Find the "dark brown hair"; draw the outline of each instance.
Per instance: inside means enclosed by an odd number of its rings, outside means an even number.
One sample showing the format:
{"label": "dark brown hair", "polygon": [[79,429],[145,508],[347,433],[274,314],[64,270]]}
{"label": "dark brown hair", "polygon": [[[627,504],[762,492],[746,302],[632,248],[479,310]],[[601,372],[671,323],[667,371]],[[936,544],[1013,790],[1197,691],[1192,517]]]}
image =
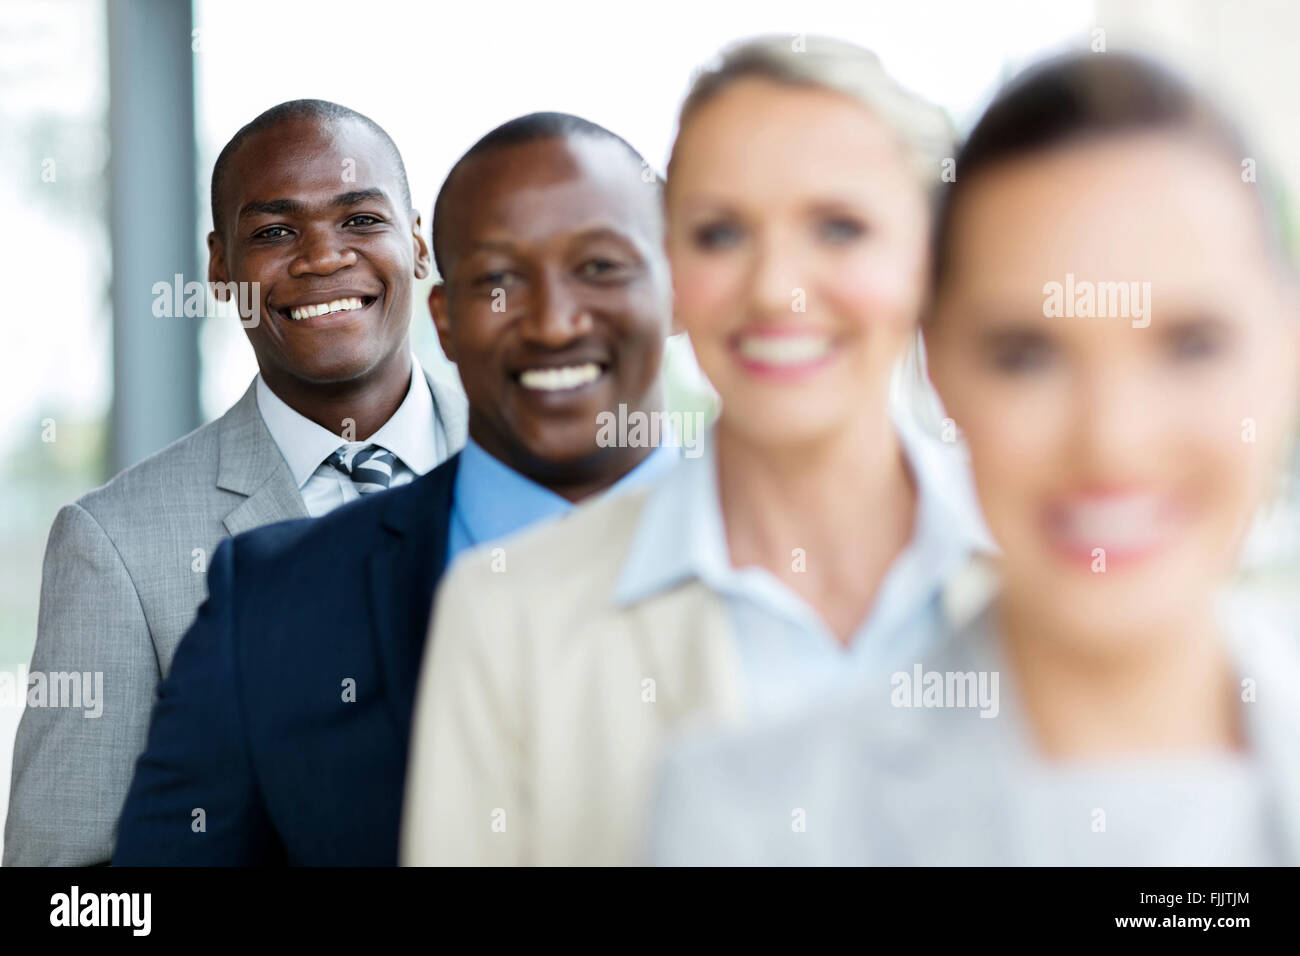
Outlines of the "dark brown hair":
{"label": "dark brown hair", "polygon": [[1285,270],[1292,269],[1281,221],[1281,205],[1271,187],[1272,180],[1225,113],[1178,74],[1152,59],[1129,53],[1081,53],[1057,57],[1031,67],[1008,83],[995,97],[957,155],[957,177],[940,197],[934,236],[933,279],[936,289],[947,274],[951,253],[949,246],[954,212],[980,174],[1000,164],[1079,140],[1147,131],[1169,131],[1201,141],[1237,164],[1248,158],[1256,160],[1255,193],[1270,246]]}

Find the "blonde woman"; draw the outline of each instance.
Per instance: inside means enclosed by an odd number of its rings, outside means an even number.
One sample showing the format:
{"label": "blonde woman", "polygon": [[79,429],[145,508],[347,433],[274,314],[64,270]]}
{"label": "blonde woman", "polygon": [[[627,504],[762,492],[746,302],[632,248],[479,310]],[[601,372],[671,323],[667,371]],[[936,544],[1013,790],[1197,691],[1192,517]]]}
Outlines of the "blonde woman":
{"label": "blonde woman", "polygon": [[462,562],[442,589],[418,706],[406,810],[408,863],[618,863],[638,859],[650,772],[665,739],[684,726],[779,712],[917,653],[949,623],[939,597],[944,577],[980,543],[980,521],[952,448],[923,433],[889,404],[891,374],[916,338],[928,263],[930,199],[952,142],[943,114],[897,87],[868,52],[838,41],[810,39],[801,53],[784,38],[740,43],[700,76],[683,105],[666,183],[667,248],[673,273],[676,316],[723,402],[706,454],[685,462],[650,493],[630,495]]}
{"label": "blonde woman", "polygon": [[737,738],[694,743],[670,760],[658,802],[654,858],[661,863],[1214,865],[1300,863],[1300,650],[1297,621],[1275,620],[1230,587],[1238,551],[1252,517],[1276,490],[1279,467],[1295,424],[1300,325],[1295,278],[1261,187],[1241,175],[1247,150],[1212,106],[1174,75],[1140,58],[1106,53],[1047,62],[1012,83],[989,108],[960,155],[937,235],[935,306],[925,329],[934,383],[967,438],[980,502],[1000,549],[997,598],[933,654],[814,714]]}

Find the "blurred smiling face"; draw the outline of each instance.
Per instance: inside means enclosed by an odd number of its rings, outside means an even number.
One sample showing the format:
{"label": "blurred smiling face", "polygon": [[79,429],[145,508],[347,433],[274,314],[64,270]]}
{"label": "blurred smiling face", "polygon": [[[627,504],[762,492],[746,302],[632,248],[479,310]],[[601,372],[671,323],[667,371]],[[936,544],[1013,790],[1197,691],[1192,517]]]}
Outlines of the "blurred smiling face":
{"label": "blurred smiling face", "polygon": [[[1272,489],[1295,409],[1296,308],[1268,251],[1255,198],[1231,159],[1168,132],[1102,138],[1012,160],[980,172],[954,211],[947,268],[927,330],[931,373],[949,412],[966,434],[982,506],[1003,551],[1007,600],[1033,610],[1033,620],[1062,622],[1050,635],[1081,635],[1095,643],[1166,633],[1226,580],[1253,511]],[[1081,290],[1107,282],[1151,283],[1147,314],[1085,315]],[[1066,287],[1073,275],[1075,315],[1045,315],[1049,282]]]}
{"label": "blurred smiling face", "polygon": [[401,360],[409,328],[412,278],[428,275],[430,265],[426,246],[419,235],[418,218],[405,208],[399,168],[381,139],[362,122],[300,119],[282,122],[247,139],[231,158],[224,198],[224,236],[210,238],[212,281],[260,282],[261,322],[247,331],[260,365],[272,388],[286,377],[312,383],[351,382],[367,376],[391,361]]}
{"label": "blurred smiling face", "polygon": [[879,416],[893,364],[915,330],[926,260],[927,208],[922,183],[889,128],[853,99],[826,91],[749,78],[736,81],[689,115],[676,143],[668,190],[668,244],[678,321],[688,332],[701,366],[724,401],[719,427],[759,444],[801,443],[835,437],[865,414]]}

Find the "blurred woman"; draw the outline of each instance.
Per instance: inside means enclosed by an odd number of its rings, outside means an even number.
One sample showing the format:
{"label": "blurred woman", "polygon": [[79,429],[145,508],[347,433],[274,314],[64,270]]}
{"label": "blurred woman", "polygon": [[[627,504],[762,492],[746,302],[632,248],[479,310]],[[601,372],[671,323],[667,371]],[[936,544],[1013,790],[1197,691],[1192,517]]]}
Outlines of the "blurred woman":
{"label": "blurred woman", "polygon": [[949,124],[940,112],[897,87],[868,52],[841,42],[812,39],[797,53],[786,38],[742,43],[699,77],[683,106],[666,185],[667,239],[678,319],[722,400],[722,413],[705,455],[685,461],[652,492],[623,497],[505,546],[497,570],[486,555],[463,561],[441,593],[418,711],[407,810],[408,862],[625,862],[637,855],[650,770],[665,737],[686,724],[784,711],[840,683],[912,658],[949,624],[940,598],[943,579],[981,543],[978,515],[955,453],[890,406],[891,375],[915,340],[929,262],[930,200],[951,147]]}
{"label": "blurred woman", "polygon": [[[1052,60],[1013,82],[985,113],[957,160],[957,180],[945,197],[936,243],[934,305],[925,329],[933,380],[969,445],[979,500],[1001,551],[996,599],[922,666],[878,682],[859,699],[739,739],[698,742],[673,759],[660,796],[654,858],[665,863],[1267,864],[1300,862],[1300,671],[1295,620],[1282,627],[1229,588],[1241,542],[1253,515],[1272,497],[1296,418],[1300,306],[1274,210],[1254,181],[1255,159],[1211,105],[1164,69],[1138,58],[1109,54]],[[807,813],[807,833],[790,831],[790,807]]]}

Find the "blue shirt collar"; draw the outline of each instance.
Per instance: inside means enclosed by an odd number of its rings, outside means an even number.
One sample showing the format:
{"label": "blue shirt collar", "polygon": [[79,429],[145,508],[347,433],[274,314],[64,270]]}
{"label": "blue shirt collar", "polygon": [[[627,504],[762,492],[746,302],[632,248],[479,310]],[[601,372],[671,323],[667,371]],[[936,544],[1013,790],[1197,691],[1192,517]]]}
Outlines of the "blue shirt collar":
{"label": "blue shirt collar", "polygon": [[[505,537],[543,520],[564,514],[575,506],[563,497],[511,468],[468,439],[460,458],[453,491],[452,518],[449,545],[450,557],[467,547]],[[604,493],[615,493],[652,482],[671,470],[678,460],[679,450],[668,446],[659,446]]]}

